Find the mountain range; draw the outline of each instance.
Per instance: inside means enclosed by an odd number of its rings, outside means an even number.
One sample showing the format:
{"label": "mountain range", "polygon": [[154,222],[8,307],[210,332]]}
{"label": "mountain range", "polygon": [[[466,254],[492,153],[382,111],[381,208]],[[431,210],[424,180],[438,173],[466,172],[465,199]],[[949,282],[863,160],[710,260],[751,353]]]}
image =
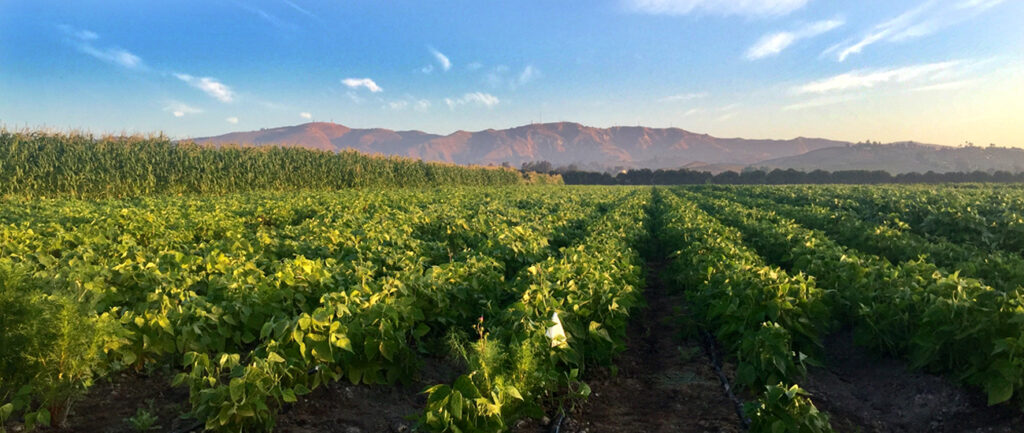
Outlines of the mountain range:
{"label": "mountain range", "polygon": [[495,165],[506,164],[516,167],[528,162],[547,161],[556,167],[572,165],[589,170],[616,170],[634,168],[666,169],[685,168],[716,172],[747,168],[794,168],[807,171],[817,169],[830,171],[848,169],[886,170],[892,173],[936,171],[997,170],[1024,171],[1024,150],[1003,148],[959,148],[911,143],[877,144],[866,145],[828,139],[799,137],[787,140],[720,138],[676,128],[621,127],[597,128],[569,122],[534,124],[499,130],[458,131],[445,136],[418,131],[397,131],[386,129],[356,129],[333,123],[315,122],[305,124],[190,139],[198,144],[215,145],[295,146],[330,151],[354,150],[365,153],[401,156],[460,164]]}

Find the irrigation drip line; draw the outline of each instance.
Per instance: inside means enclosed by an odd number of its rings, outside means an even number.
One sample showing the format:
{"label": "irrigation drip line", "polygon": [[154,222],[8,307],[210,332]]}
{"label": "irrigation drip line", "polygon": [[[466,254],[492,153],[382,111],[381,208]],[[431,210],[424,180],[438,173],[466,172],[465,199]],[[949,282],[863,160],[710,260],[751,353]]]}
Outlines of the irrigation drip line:
{"label": "irrigation drip line", "polygon": [[713,367],[727,395],[734,405],[736,412],[739,417],[742,424],[745,429],[749,429],[751,421],[745,414],[743,402],[739,398],[733,391],[728,379],[722,370],[721,366],[721,362],[718,356],[716,345],[713,336],[705,330],[701,331],[705,341],[705,349],[711,359]]}
{"label": "irrigation drip line", "polygon": [[551,433],[559,433],[560,431],[561,426],[565,418],[565,416],[564,412],[560,412],[555,422],[552,424]]}

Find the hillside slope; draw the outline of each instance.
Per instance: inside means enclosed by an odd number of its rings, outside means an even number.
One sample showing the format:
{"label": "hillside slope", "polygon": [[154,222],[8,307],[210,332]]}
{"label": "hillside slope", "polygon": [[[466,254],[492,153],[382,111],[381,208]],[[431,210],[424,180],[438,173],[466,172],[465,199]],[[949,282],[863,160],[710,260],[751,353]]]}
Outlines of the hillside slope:
{"label": "hillside slope", "polygon": [[690,164],[710,165],[725,164],[743,166],[765,160],[797,155],[829,147],[844,146],[846,142],[809,138],[799,138],[788,140],[753,140],[734,138],[724,139],[673,128],[664,129],[640,127],[595,128],[573,123],[532,124],[504,130],[460,131],[444,136],[415,131],[395,131],[384,129],[354,129],[331,123],[321,122],[193,139],[196,143],[298,146],[326,150],[354,149],[362,152],[395,155],[462,164],[499,164],[506,162],[514,166],[533,161],[548,161],[555,165],[573,164],[610,167],[643,168],[676,168]]}
{"label": "hillside slope", "polygon": [[908,142],[891,144],[862,144],[819,149],[799,155],[768,160],[751,165],[755,168],[774,169],[787,169],[791,168],[802,171],[810,171],[818,169],[827,171],[848,170],[883,170],[893,174],[913,172],[922,173],[930,171],[938,172],[1000,171],[1017,172],[1024,171],[1024,150],[1013,148],[997,148],[968,147],[960,148],[917,144]]}

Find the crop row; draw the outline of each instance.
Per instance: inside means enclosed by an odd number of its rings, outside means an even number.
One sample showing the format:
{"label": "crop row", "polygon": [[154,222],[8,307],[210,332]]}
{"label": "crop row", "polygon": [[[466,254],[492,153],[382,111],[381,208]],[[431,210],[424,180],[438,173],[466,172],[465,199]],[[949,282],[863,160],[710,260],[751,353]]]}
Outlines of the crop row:
{"label": "crop row", "polygon": [[945,272],[932,263],[918,259],[892,265],[888,260],[839,245],[821,232],[805,228],[768,210],[748,209],[732,201],[703,197],[697,199],[701,206],[743,233],[745,240],[773,263],[814,276],[818,285],[835,293],[839,308],[837,317],[854,327],[855,338],[859,343],[910,359],[912,366],[944,372],[968,384],[984,388],[991,404],[1003,403],[1017,396],[1016,403],[1021,404],[1021,391],[1024,386],[1024,335],[1021,331],[1024,320],[1024,294],[993,289],[977,280]]}
{"label": "crop row", "polygon": [[955,187],[865,187],[831,186],[814,188],[804,187],[786,187],[771,191],[760,189],[760,193],[772,195],[773,200],[795,205],[815,204],[826,207],[852,211],[858,218],[875,223],[893,222],[921,235],[947,240],[957,244],[970,245],[987,251],[1002,250],[1017,254],[1024,252],[1024,190],[1010,186],[995,188],[977,186]]}
{"label": "crop row", "polygon": [[407,379],[416,371],[417,352],[453,329],[509,301],[510,280],[564,247],[577,244],[592,220],[602,216],[625,196],[622,190],[500,190],[448,189],[431,191],[309,193],[294,195],[254,194],[216,198],[158,198],[103,202],[33,201],[9,205],[0,210],[0,273],[0,303],[6,313],[1,354],[4,381],[0,386],[3,419],[19,415],[28,424],[63,423],[73,403],[94,380],[117,370],[165,365],[186,370],[178,380],[190,386],[194,413],[212,429],[231,430],[272,427],[276,409],[324,382],[344,378],[356,383],[379,383]]}
{"label": "crop row", "polygon": [[755,252],[745,247],[738,232],[723,225],[689,200],[683,200],[670,193],[660,193],[658,199],[660,236],[672,252],[668,275],[675,279],[678,287],[686,287],[688,298],[702,322],[737,360],[736,381],[756,395],[758,400],[747,406],[746,411],[752,419],[751,432],[791,431],[804,433],[831,431],[827,416],[816,409],[806,394],[797,384],[806,372],[806,364],[817,364],[822,337],[830,328],[832,321],[828,293],[815,285],[815,281],[800,274],[792,275],[777,267],[768,266]]}
{"label": "crop row", "polygon": [[823,231],[837,242],[855,249],[884,257],[895,263],[913,260],[922,257],[949,272],[958,272],[962,275],[976,278],[1002,291],[1017,291],[1024,282],[1024,257],[1016,253],[986,250],[972,245],[955,243],[940,237],[927,238],[911,231],[907,224],[897,219],[876,223],[863,220],[849,210],[828,208],[816,205],[796,206],[774,202],[763,196],[771,196],[773,192],[763,188],[749,188],[740,193],[731,191],[718,195],[746,205],[771,210],[806,227]]}

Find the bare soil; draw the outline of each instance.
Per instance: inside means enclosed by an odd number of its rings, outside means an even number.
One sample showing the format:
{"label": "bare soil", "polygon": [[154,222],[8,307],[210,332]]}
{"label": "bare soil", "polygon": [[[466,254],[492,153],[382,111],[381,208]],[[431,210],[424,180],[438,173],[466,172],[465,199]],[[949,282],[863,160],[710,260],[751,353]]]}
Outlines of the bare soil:
{"label": "bare soil", "polygon": [[[669,294],[659,275],[663,267],[661,263],[650,263],[645,294],[648,306],[638,312],[628,329],[627,348],[617,359],[618,375],[611,375],[606,371],[599,372],[588,381],[593,393],[583,406],[566,415],[558,431],[570,433],[671,432],[744,432],[731,401],[726,396],[716,374],[697,339],[684,339],[682,329],[685,313],[681,293]],[[523,432],[552,432],[556,419],[521,422],[514,431]]]}
{"label": "bare soil", "polygon": [[124,372],[116,375],[111,379],[96,383],[80,401],[73,404],[64,429],[52,428],[40,430],[79,433],[125,433],[138,431],[127,420],[143,410],[156,417],[151,431],[175,432],[195,424],[195,420],[181,417],[189,411],[188,390],[185,386],[176,388],[170,386],[171,378],[168,374],[158,373],[147,375]]}
{"label": "bare soil", "polygon": [[[284,409],[277,419],[276,432],[295,433],[319,433],[336,432],[347,433],[392,432],[399,433],[411,431],[426,402],[426,397],[421,393],[425,388],[440,383],[451,383],[458,374],[458,368],[446,360],[427,358],[417,379],[406,385],[355,386],[345,382],[337,382],[323,386]],[[186,415],[190,409],[187,387],[170,387],[171,377],[166,374],[145,375],[124,373],[116,375],[112,380],[96,384],[82,400],[73,406],[66,429],[51,428],[40,430],[45,432],[90,433],[128,433],[137,431],[127,420],[142,408],[158,418],[150,431],[181,433],[192,431],[202,431],[202,425]],[[8,424],[8,430],[16,432],[22,429],[16,424]]]}
{"label": "bare soil", "polygon": [[417,379],[406,385],[352,385],[346,382],[337,382],[324,386],[305,396],[278,418],[275,432],[294,433],[325,433],[329,432],[350,433],[390,432],[399,433],[410,431],[414,427],[416,417],[421,414],[426,404],[426,396],[420,393],[426,388],[441,383],[453,383],[460,370],[445,359],[426,359]]}
{"label": "bare soil", "polygon": [[802,386],[812,393],[812,399],[818,408],[829,412],[834,427],[838,432],[891,433],[935,432],[940,433],[1018,433],[1024,431],[1024,415],[1005,405],[990,407],[981,392],[965,388],[944,377],[917,371],[910,371],[903,361],[877,356],[853,344],[852,333],[845,331],[829,337],[826,342],[826,368],[812,368]]}

